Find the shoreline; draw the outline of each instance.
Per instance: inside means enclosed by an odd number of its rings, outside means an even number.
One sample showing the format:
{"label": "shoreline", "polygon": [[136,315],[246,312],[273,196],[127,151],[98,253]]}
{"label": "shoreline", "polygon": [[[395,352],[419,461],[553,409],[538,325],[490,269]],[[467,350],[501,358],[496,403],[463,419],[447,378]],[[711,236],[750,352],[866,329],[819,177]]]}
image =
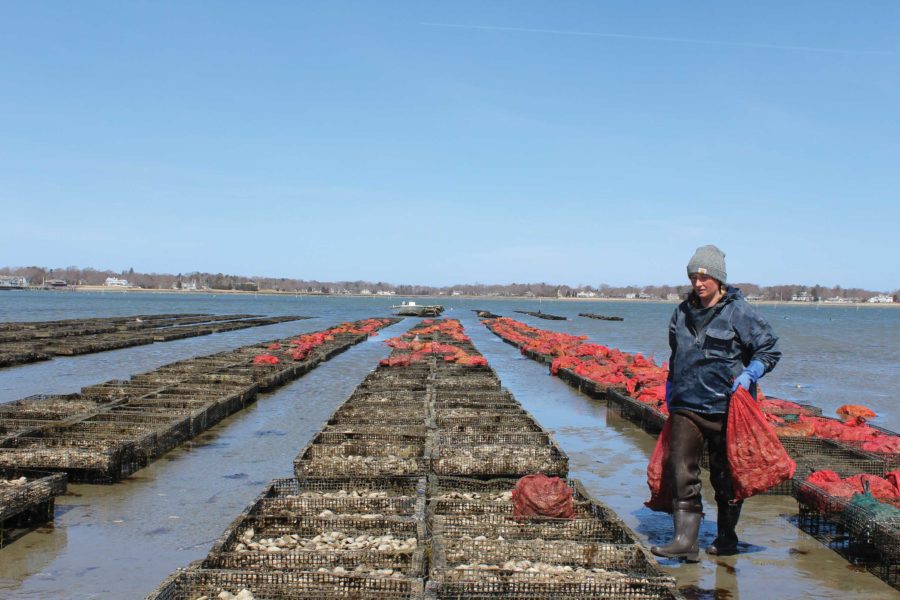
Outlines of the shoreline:
{"label": "shoreline", "polygon": [[[6,291],[71,292],[180,294],[195,295],[261,295],[317,297],[345,297],[399,300],[405,298],[432,298],[444,300],[460,299],[469,300],[499,301],[506,300],[579,302],[584,303],[603,303],[622,302],[631,303],[678,304],[680,300],[622,298],[581,298],[546,296],[498,296],[458,295],[452,296],[434,295],[398,294],[390,296],[371,294],[331,294],[270,290],[249,291],[245,290],[179,290],[86,285],[74,286],[63,288],[50,288],[32,287]],[[888,308],[900,307],[900,303],[878,303],[860,302],[838,303],[814,302],[798,302],[779,300],[756,300],[747,302],[752,305],[776,305],[837,308],[845,307]]]}

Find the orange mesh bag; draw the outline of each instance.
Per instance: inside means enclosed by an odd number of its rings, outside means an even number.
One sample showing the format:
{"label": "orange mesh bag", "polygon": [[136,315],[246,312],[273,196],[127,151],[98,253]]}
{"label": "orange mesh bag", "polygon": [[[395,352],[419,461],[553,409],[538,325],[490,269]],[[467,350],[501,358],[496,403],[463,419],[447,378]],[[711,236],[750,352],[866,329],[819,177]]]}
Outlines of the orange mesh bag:
{"label": "orange mesh bag", "polygon": [[727,416],[726,447],[728,461],[731,471],[736,499],[743,499],[764,492],[794,475],[796,463],[791,459],[756,403],[747,391],[740,386],[732,396]]}
{"label": "orange mesh bag", "polygon": [[518,481],[512,492],[513,516],[517,518],[538,517],[568,519],[574,518],[574,509],[572,497],[572,489],[561,479],[557,477],[548,477],[542,474],[535,474],[523,477]]}
{"label": "orange mesh bag", "polygon": [[867,407],[862,405],[845,404],[839,407],[836,412],[843,420],[859,419],[868,419],[876,417],[876,413]]}
{"label": "orange mesh bag", "polygon": [[647,479],[651,494],[651,498],[644,505],[655,511],[671,513],[673,500],[671,484],[665,469],[665,465],[668,455],[669,443],[671,428],[671,419],[667,419],[659,436],[647,469]]}

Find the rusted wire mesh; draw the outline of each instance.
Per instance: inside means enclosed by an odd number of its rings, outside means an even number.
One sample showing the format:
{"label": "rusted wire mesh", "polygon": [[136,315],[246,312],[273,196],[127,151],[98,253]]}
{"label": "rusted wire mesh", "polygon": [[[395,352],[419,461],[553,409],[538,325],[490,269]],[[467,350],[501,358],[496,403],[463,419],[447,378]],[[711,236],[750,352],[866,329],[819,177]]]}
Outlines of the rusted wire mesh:
{"label": "rusted wire mesh", "polygon": [[50,501],[57,496],[65,493],[67,486],[67,476],[63,473],[53,473],[26,469],[12,468],[0,468],[0,530],[6,521],[18,515],[43,503]]}
{"label": "rusted wire mesh", "polygon": [[146,600],[195,600],[203,596],[215,599],[223,590],[237,594],[242,588],[251,591],[256,598],[271,600],[357,599],[388,600],[419,600],[423,595],[423,580],[414,578],[390,579],[354,576],[342,576],[326,573],[295,571],[262,571],[191,569],[178,572],[165,581],[160,587],[148,596]]}
{"label": "rusted wire mesh", "polygon": [[522,446],[515,444],[476,444],[465,446],[447,444],[438,439],[435,445],[432,467],[435,474],[440,475],[479,477],[519,477],[533,473],[539,473],[564,477],[568,475],[568,457],[553,441],[545,445]]}

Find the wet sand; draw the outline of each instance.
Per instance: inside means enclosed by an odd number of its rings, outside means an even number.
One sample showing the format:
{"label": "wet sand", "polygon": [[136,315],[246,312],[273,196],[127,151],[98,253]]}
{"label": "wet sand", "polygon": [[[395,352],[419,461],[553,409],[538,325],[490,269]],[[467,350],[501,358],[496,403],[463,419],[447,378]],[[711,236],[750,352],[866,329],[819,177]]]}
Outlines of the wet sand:
{"label": "wet sand", "polygon": [[[213,542],[273,477],[291,476],[293,457],[388,350],[381,341],[407,330],[416,320],[408,319],[330,361],[295,382],[220,423],[189,445],[175,450],[123,482],[112,486],[71,485],[69,494],[57,500],[55,523],[27,534],[0,551],[0,598],[141,598],[155,588],[170,572],[205,556]],[[462,320],[474,342],[516,397],[547,428],[555,431],[557,440],[570,457],[571,476],[582,478],[589,490],[614,510],[650,544],[666,541],[671,533],[671,517],[643,508],[647,495],[645,467],[655,439],[634,425],[606,412],[605,405],[578,393],[487,331],[475,317],[459,313],[451,315]],[[711,560],[705,554],[697,565],[664,564],[689,598],[729,600],[760,598],[897,598],[900,594],[867,572],[861,572],[795,526],[797,503],[791,497],[765,496],[747,500],[738,532],[745,544],[742,555]],[[708,484],[704,488],[707,516],[700,534],[704,546],[715,536],[715,507]],[[309,328],[321,328],[321,322],[309,321]]]}

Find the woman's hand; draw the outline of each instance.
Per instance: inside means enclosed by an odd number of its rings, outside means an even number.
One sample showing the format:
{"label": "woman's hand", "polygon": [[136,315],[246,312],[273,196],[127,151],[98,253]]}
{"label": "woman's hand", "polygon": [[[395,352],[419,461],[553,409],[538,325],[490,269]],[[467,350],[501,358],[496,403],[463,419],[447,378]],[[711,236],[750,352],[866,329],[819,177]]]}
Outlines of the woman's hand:
{"label": "woman's hand", "polygon": [[750,363],[735,380],[732,387],[732,392],[736,391],[739,386],[749,391],[751,385],[757,382],[762,377],[765,372],[765,367],[763,363],[757,360],[750,361]]}

